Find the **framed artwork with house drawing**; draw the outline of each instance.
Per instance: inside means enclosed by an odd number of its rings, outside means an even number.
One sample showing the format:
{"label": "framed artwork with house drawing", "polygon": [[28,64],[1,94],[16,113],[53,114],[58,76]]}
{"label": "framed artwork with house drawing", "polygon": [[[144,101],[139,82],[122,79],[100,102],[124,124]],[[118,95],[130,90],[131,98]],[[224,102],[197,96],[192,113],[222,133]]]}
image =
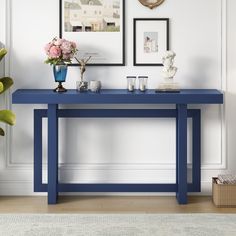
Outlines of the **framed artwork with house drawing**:
{"label": "framed artwork with house drawing", "polygon": [[[88,65],[99,66],[125,66],[125,3],[124,5],[125,0],[59,0],[60,4],[60,37],[76,42],[78,46],[78,58],[87,58],[91,56],[91,59]],[[72,65],[78,65],[75,61]]]}

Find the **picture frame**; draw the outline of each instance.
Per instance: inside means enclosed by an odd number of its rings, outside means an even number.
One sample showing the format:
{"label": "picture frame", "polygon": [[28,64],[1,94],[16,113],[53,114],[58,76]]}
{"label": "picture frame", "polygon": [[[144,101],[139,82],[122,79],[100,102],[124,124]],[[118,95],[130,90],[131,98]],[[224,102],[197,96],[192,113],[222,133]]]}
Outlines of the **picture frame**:
{"label": "picture frame", "polygon": [[[59,37],[76,42],[78,46],[78,57],[79,59],[92,57],[87,65],[88,66],[125,66],[125,0],[59,0]],[[79,65],[75,60],[70,66],[77,66]]]}
{"label": "picture frame", "polygon": [[169,18],[135,18],[133,21],[133,26],[134,26],[133,30],[134,38],[133,48],[134,66],[163,66],[162,57],[167,50],[169,50]]}

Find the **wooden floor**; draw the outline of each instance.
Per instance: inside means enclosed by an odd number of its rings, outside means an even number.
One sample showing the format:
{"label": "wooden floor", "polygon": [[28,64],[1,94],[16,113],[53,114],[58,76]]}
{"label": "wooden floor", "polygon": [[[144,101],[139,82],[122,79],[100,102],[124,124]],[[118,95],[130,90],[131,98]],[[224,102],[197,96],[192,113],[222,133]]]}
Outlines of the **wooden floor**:
{"label": "wooden floor", "polygon": [[46,197],[0,197],[0,213],[126,213],[196,213],[236,213],[236,208],[216,208],[213,204],[210,197],[189,197],[189,204],[181,206],[177,204],[175,197],[94,197],[88,196],[90,197],[60,197],[58,205],[48,206]]}

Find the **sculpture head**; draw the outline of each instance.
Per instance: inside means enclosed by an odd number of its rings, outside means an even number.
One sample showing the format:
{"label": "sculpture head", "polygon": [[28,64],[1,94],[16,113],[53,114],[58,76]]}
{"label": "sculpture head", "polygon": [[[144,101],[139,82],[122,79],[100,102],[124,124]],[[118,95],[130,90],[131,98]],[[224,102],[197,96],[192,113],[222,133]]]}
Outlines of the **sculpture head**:
{"label": "sculpture head", "polygon": [[162,59],[164,67],[167,68],[168,68],[172,67],[174,63],[174,59],[176,55],[176,53],[172,51],[166,51],[166,53],[164,55]]}

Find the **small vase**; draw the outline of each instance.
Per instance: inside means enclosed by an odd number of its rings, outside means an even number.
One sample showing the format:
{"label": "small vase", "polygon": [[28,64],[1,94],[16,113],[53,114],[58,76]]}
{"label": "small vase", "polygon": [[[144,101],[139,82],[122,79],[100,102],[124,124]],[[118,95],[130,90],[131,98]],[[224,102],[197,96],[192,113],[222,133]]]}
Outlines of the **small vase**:
{"label": "small vase", "polygon": [[84,81],[77,81],[76,84],[76,88],[78,92],[87,92],[88,90],[88,82]]}
{"label": "small vase", "polygon": [[55,91],[53,92],[66,92],[67,90],[63,87],[62,83],[66,81],[67,70],[68,68],[66,64],[60,64],[56,65],[53,65],[53,71],[55,82],[58,82],[59,83],[57,88],[53,90]]}

